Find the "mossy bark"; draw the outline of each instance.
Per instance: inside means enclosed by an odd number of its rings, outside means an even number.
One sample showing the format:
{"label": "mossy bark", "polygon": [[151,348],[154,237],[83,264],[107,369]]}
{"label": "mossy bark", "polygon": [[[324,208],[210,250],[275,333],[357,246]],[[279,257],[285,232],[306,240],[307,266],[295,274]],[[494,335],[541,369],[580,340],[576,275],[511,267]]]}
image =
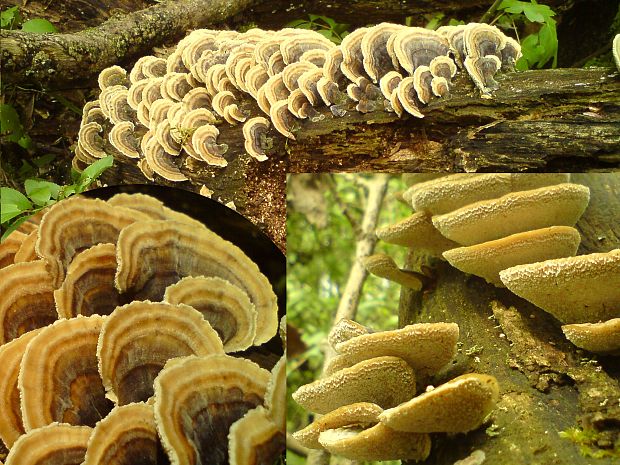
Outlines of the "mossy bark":
{"label": "mossy bark", "polygon": [[[500,401],[489,422],[481,428],[468,434],[451,437],[435,434],[432,453],[426,464],[450,465],[477,449],[484,451],[487,463],[498,465],[588,465],[592,464],[611,465],[620,454],[620,372],[616,358],[595,356],[577,349],[564,338],[558,321],[533,305],[503,289],[498,289],[479,278],[467,275],[442,262],[434,262],[433,267],[436,278],[433,286],[422,293],[402,292],[400,307],[400,326],[416,322],[457,322],[460,328],[460,345],[456,361],[434,381],[440,383],[456,375],[473,371],[495,375],[501,386]],[[620,247],[620,177],[616,174],[573,174],[573,181],[590,186],[592,196],[590,205],[577,225],[583,238],[579,254],[607,251]],[[584,456],[579,445],[559,435],[559,431],[568,431],[576,427],[585,429],[587,433],[576,433],[576,440],[589,435],[591,441],[585,445],[583,452],[595,453],[613,452],[616,458],[606,457],[593,462],[593,458]],[[407,266],[414,269],[429,260],[410,252]]]}
{"label": "mossy bark", "polygon": [[220,22],[258,3],[258,0],[167,0],[146,9],[111,18],[97,27],[70,34],[39,34],[5,30],[1,30],[3,82],[37,82],[49,88],[60,87],[73,83],[91,80],[104,68],[134,57],[149,54],[152,47],[163,44],[167,41],[180,39],[188,30]]}

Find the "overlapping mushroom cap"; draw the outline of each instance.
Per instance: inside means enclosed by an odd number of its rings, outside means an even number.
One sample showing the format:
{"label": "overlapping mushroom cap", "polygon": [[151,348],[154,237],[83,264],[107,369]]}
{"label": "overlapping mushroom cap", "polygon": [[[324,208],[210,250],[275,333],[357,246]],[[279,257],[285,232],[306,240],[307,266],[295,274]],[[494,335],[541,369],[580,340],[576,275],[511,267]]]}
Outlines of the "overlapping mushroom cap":
{"label": "overlapping mushroom cap", "polygon": [[[160,443],[151,405],[129,403],[136,400],[145,400],[154,393],[154,378],[169,359],[192,354],[224,354],[223,341],[202,314],[226,313],[232,318],[211,318],[233,350],[243,350],[268,339],[277,331],[277,305],[269,281],[241,250],[209,231],[198,221],[164,206],[161,202],[149,196],[121,194],[107,202],[76,198],[59,203],[44,214],[40,227],[34,224],[20,236],[20,251],[27,242],[43,244],[42,248],[31,247],[23,257],[32,261],[16,262],[20,253],[12,254],[10,261],[0,272],[3,297],[0,308],[0,359],[4,368],[0,383],[0,438],[11,450],[12,463],[82,464],[86,450],[91,452],[86,463],[155,463],[168,462]],[[180,303],[139,301],[135,292],[122,292],[114,285],[119,266],[117,252],[120,233],[134,220],[173,224],[208,232],[209,246],[217,252],[230,247],[234,251],[219,264],[217,255],[204,256],[200,265],[224,273],[231,268],[226,258],[238,259],[236,286],[223,278],[188,277],[186,281],[207,281],[203,295],[190,288],[193,307]],[[283,451],[285,369],[282,359],[271,373],[256,367],[258,374],[248,371],[249,376],[267,378],[259,400],[265,411],[259,422],[278,434],[254,437],[254,457],[275,457]],[[80,445],[66,446],[65,441],[70,435],[37,434],[56,422],[64,422],[87,431]],[[260,342],[256,332],[257,311],[243,288],[246,273],[258,282],[245,287],[257,291],[253,296],[266,295],[261,322]],[[217,432],[222,450],[228,450],[229,423]],[[122,257],[129,260],[138,250],[124,245]],[[163,277],[166,284],[180,284],[180,275]],[[106,388],[111,399],[119,405],[128,403],[129,409],[118,407],[108,416],[114,404],[106,398]],[[31,446],[31,435],[45,442],[45,447]],[[191,256],[192,246],[187,244],[186,256]],[[168,395],[167,386],[159,394]],[[165,286],[158,290],[163,298]],[[193,435],[192,425],[185,431]],[[29,451],[20,445],[23,439]],[[43,462],[34,456],[40,452]],[[251,417],[245,424],[254,424]]]}
{"label": "overlapping mushroom cap", "polygon": [[[494,76],[501,69],[510,70],[521,53],[519,44],[492,26],[477,24],[459,27],[459,31],[438,31],[387,23],[354,30],[337,46],[316,31],[286,28],[278,31],[252,29],[244,33],[198,29],[182,39],[167,57],[141,57],[129,72],[115,65],[102,71],[99,80],[101,91],[98,99],[85,105],[74,162],[78,168],[108,154],[134,159],[146,177],[152,180],[155,174],[175,183],[187,180],[192,167],[183,161],[187,156],[215,167],[226,167],[236,154],[230,154],[228,144],[220,140],[224,125],[243,136],[247,155],[263,162],[268,156],[275,132],[294,140],[297,127],[296,119],[319,120],[343,115],[350,111],[395,111],[400,116],[405,111],[417,117],[424,117],[419,109],[433,99],[448,97],[454,77],[465,60],[465,69],[485,96],[496,87]],[[191,123],[183,117],[197,109],[208,111],[211,116]],[[323,105],[330,106],[331,113],[318,110]],[[241,129],[233,129],[239,123],[244,123]]]}

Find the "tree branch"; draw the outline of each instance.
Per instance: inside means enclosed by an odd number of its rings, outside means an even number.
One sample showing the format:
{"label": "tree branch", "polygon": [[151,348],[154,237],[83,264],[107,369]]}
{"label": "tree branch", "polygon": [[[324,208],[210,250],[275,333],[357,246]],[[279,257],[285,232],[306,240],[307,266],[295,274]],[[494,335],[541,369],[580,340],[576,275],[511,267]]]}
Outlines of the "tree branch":
{"label": "tree branch", "polygon": [[5,30],[0,31],[2,44],[3,82],[19,82],[36,81],[49,88],[59,87],[72,82],[92,79],[104,68],[134,57],[147,54],[152,47],[171,40],[180,39],[188,30],[220,22],[252,6],[259,4],[264,0],[167,0],[148,8],[128,14],[120,18],[111,18],[95,28],[67,34],[42,34]]}

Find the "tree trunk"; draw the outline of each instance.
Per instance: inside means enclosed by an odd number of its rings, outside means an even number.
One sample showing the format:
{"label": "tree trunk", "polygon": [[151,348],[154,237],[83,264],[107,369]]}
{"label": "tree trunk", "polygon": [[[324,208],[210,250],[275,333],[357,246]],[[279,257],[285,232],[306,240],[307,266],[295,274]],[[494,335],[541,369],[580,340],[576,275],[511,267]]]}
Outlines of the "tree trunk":
{"label": "tree trunk", "polygon": [[70,34],[39,34],[5,30],[1,30],[3,82],[25,83],[35,81],[49,88],[91,79],[104,68],[130,58],[149,54],[152,47],[173,40],[179,40],[188,30],[220,22],[260,2],[262,0],[168,0],[146,9],[134,12],[118,18],[114,17],[97,27]]}
{"label": "tree trunk", "polygon": [[[434,264],[436,279],[435,288],[421,294],[403,290],[401,297],[399,323],[401,327],[414,322],[455,322],[459,324],[461,345],[455,363],[435,382],[439,383],[460,374],[472,371],[494,375],[500,383],[500,401],[487,426],[467,434],[450,437],[437,434],[430,458],[425,463],[431,465],[450,465],[477,449],[484,451],[487,463],[495,465],[558,465],[562,464],[587,465],[594,463],[592,458],[583,456],[578,445],[557,434],[576,426],[592,432],[594,442],[586,446],[594,454],[600,447],[609,451],[614,445],[617,458],[620,430],[620,373],[616,357],[596,357],[575,347],[565,339],[556,320],[548,314],[506,290],[487,284],[483,279],[467,275],[442,262]],[[577,225],[583,238],[579,254],[608,251],[620,247],[620,176],[609,174],[573,174],[573,181],[589,186],[591,190],[590,205]],[[408,258],[408,266],[414,269],[427,260],[411,251]],[[611,465],[616,459],[606,457],[595,462],[601,465]]]}

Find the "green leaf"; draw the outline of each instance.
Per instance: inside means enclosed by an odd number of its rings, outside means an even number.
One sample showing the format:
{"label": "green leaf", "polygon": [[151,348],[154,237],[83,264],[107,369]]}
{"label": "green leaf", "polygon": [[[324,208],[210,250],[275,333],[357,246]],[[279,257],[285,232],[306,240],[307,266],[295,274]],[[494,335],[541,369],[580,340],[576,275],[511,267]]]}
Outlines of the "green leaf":
{"label": "green leaf", "polygon": [[320,16],[319,18],[328,25],[332,28],[334,28],[336,25],[337,24],[335,20],[331,18],[324,16]]}
{"label": "green leaf", "polygon": [[18,6],[14,6],[0,13],[0,29],[12,29],[21,23],[22,18],[18,10]]}
{"label": "green leaf", "polygon": [[[26,193],[36,204],[41,206],[46,205],[50,198],[57,198],[61,187],[57,184],[52,182],[42,180],[32,179],[27,179],[24,185]],[[36,192],[40,191],[45,192],[45,190],[50,193],[44,203],[38,203],[34,196]],[[39,194],[40,197],[43,194]]]}
{"label": "green leaf", "polygon": [[307,23],[307,21],[303,19],[296,19],[298,20],[294,20],[286,24],[285,27],[296,28],[294,27],[299,27],[299,25],[306,23]]}
{"label": "green leaf", "polygon": [[444,18],[445,14],[441,13],[437,13],[439,14],[434,15],[428,22],[425,27],[426,29],[435,30],[439,27],[441,20]]}
{"label": "green leaf", "polygon": [[22,24],[22,30],[26,32],[39,33],[53,33],[58,32],[56,28],[52,23],[45,19],[37,18],[26,21]]}
{"label": "green leaf", "polygon": [[545,15],[542,14],[538,5],[525,5],[523,8],[523,12],[526,17],[530,22],[534,22],[541,23],[545,22]]}
{"label": "green leaf", "polygon": [[48,154],[40,156],[34,159],[33,158],[33,162],[37,167],[41,168],[49,165],[56,157],[56,155],[52,154]]}
{"label": "green leaf", "polygon": [[80,108],[71,101],[60,94],[58,93],[52,93],[53,98],[55,99],[64,106],[73,112],[81,117],[82,115],[82,109]]}
{"label": "green leaf", "polygon": [[84,169],[76,183],[76,192],[81,192],[84,190],[107,169],[111,167],[113,164],[114,159],[113,156],[107,156],[95,162]]}
{"label": "green leaf", "polygon": [[25,195],[18,191],[14,189],[6,187],[0,187],[0,203],[4,211],[4,205],[14,205],[18,207],[21,211],[25,211],[32,208],[32,204]]}
{"label": "green leaf", "polygon": [[326,29],[317,31],[317,32],[328,39],[333,41],[333,32],[330,30],[324,30]]}
{"label": "green leaf", "polygon": [[4,224],[23,213],[23,210],[18,207],[17,205],[9,203],[7,204],[3,203],[0,216],[0,223]]}
{"label": "green leaf", "polygon": [[317,19],[321,19],[323,18],[319,15],[313,14],[309,14],[308,16],[311,22],[312,21],[316,21]]}
{"label": "green leaf", "polygon": [[28,219],[28,215],[18,219],[12,222],[7,228],[2,235],[0,239],[0,242],[4,241],[10,234],[14,231],[23,223]]}
{"label": "green leaf", "polygon": [[18,113],[12,105],[4,104],[0,104],[0,133],[7,136],[8,140],[12,142],[17,142],[22,138],[24,131]]}
{"label": "green leaf", "polygon": [[22,148],[28,149],[32,148],[33,144],[32,140],[28,134],[23,134],[19,139],[17,142],[19,146],[24,147]]}

